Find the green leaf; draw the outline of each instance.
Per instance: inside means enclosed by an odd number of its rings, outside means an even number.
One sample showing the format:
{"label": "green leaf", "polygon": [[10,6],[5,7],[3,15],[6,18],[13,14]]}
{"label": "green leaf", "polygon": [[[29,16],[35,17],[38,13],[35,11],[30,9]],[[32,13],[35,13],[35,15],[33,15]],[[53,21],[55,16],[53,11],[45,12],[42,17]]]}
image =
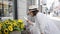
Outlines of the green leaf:
{"label": "green leaf", "polygon": [[4,28],[8,27],[4,24],[3,27]]}
{"label": "green leaf", "polygon": [[14,27],[14,30],[20,31],[20,28],[18,27]]}

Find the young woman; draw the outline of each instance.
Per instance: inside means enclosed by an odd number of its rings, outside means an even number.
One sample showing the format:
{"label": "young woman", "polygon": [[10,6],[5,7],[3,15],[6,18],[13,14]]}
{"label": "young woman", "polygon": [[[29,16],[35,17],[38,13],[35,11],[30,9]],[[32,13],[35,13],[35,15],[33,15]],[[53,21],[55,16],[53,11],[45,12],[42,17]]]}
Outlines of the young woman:
{"label": "young woman", "polygon": [[28,14],[32,16],[33,18],[35,15],[35,23],[31,22],[33,21],[27,20],[27,21],[30,25],[34,26],[32,32],[34,34],[60,34],[60,32],[56,25],[55,25],[53,21],[49,20],[47,16],[41,13],[36,9],[38,8],[33,8],[35,9],[29,9],[29,10]]}

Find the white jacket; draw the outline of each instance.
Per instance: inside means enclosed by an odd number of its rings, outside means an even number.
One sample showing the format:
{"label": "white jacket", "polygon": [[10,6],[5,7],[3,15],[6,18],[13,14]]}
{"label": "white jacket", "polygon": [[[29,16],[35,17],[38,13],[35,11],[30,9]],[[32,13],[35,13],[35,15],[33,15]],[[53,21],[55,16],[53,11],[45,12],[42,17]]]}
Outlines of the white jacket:
{"label": "white jacket", "polygon": [[34,24],[33,22],[32,30],[30,30],[34,33],[32,34],[40,34],[41,32],[45,34],[60,34],[60,32],[56,25],[55,26],[54,22],[49,19],[48,18],[47,16],[41,13],[39,13],[36,15],[35,22]]}

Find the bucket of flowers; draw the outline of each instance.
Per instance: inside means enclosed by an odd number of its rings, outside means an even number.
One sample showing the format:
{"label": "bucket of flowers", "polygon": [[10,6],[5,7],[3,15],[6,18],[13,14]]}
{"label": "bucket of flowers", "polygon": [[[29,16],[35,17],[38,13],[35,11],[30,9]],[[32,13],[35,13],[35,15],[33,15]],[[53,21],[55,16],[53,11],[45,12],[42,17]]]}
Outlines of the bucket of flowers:
{"label": "bucket of flowers", "polygon": [[[0,34],[18,34],[15,32],[14,31],[20,32],[19,33],[24,30],[24,25],[23,20],[19,19],[20,20],[13,20],[7,19],[9,20],[1,21],[0,22]],[[13,32],[15,33],[12,33]]]}

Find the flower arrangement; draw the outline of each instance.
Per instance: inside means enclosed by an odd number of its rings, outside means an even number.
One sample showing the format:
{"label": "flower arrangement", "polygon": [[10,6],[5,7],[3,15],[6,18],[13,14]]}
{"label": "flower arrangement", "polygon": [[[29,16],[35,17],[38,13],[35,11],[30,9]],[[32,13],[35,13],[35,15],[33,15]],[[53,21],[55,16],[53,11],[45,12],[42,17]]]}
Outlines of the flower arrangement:
{"label": "flower arrangement", "polygon": [[0,34],[10,34],[10,32],[16,31],[20,31],[24,30],[24,25],[23,20],[19,19],[20,20],[13,20],[7,19],[9,20],[2,21],[4,22],[0,21]]}

